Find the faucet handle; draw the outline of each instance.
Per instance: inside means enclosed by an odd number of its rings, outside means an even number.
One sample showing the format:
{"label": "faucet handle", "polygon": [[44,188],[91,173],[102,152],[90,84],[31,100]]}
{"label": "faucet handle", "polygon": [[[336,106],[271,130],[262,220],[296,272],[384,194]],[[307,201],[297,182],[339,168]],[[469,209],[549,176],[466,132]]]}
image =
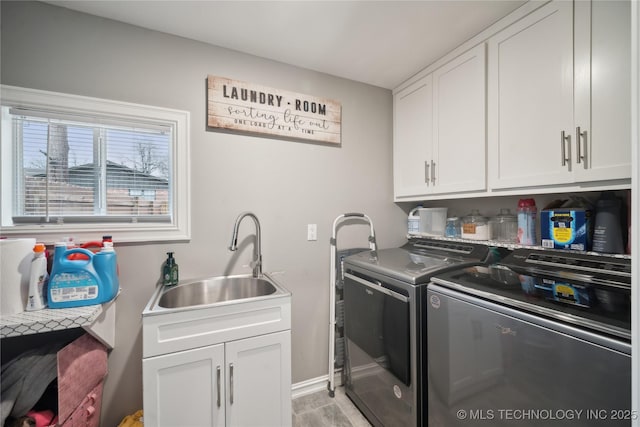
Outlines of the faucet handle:
{"label": "faucet handle", "polygon": [[262,262],[261,257],[258,257],[258,259],[251,261],[250,264],[249,264],[253,271],[253,276],[257,278],[261,276],[262,274]]}

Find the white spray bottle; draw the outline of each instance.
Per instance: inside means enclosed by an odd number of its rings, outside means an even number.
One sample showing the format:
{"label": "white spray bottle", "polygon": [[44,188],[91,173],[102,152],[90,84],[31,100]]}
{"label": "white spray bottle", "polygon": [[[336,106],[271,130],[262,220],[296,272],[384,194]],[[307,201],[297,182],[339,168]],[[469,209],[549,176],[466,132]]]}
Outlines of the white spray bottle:
{"label": "white spray bottle", "polygon": [[47,267],[47,260],[45,254],[45,244],[37,243],[34,247],[34,257],[31,263],[30,279],[29,284],[29,293],[26,308],[27,311],[34,311],[44,309],[46,306],[46,301],[44,295],[45,290],[44,288],[48,278]]}

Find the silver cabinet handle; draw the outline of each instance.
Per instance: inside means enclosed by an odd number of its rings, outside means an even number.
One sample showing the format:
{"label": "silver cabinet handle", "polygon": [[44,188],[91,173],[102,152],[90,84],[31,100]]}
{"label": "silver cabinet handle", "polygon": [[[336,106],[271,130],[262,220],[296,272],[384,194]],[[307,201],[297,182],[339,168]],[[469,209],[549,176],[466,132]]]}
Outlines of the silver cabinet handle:
{"label": "silver cabinet handle", "polygon": [[233,363],[230,363],[229,368],[230,366],[230,404],[232,404],[234,403],[234,399],[233,376],[234,368]]}
{"label": "silver cabinet handle", "polygon": [[576,161],[578,164],[582,162],[585,169],[587,169],[587,161],[586,157],[587,147],[587,130],[581,132],[581,128],[578,126],[576,129],[576,141],[577,157]]}
{"label": "silver cabinet handle", "polygon": [[431,164],[431,181],[434,186],[435,184],[435,168],[436,164],[432,159]]}
{"label": "silver cabinet handle", "polygon": [[425,166],[425,182],[428,186],[429,184],[429,169],[430,165],[428,161],[426,161],[424,162]]}
{"label": "silver cabinet handle", "polygon": [[217,407],[220,408],[221,404],[221,368],[219,364],[217,367]]}
{"label": "silver cabinet handle", "polygon": [[[571,155],[571,151],[570,144],[566,144],[567,141],[570,142],[570,135],[565,135],[565,131],[561,131],[561,152],[562,166],[566,166],[569,162],[569,166],[570,168]],[[568,149],[568,156],[567,153],[567,147]]]}

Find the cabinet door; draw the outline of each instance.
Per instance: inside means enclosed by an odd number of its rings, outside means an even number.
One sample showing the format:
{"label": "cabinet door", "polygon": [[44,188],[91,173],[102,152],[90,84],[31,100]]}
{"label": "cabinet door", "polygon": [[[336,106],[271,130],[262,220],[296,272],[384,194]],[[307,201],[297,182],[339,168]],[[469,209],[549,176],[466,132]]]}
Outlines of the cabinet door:
{"label": "cabinet door", "polygon": [[[571,141],[561,142],[561,130],[570,136],[573,132],[573,14],[572,2],[555,0],[540,8],[504,30],[489,40],[488,123],[490,184],[492,188],[508,188],[565,183],[572,180],[569,169],[570,162],[563,166],[562,156],[569,157]],[[561,152],[564,144],[565,152]]]}
{"label": "cabinet door", "polygon": [[485,45],[483,44],[456,58],[433,73],[433,105],[434,121],[433,148],[431,170],[433,193],[449,193],[482,190],[486,189],[486,132],[485,128],[486,118],[485,114],[486,96],[485,71]]}
{"label": "cabinet door", "polygon": [[224,344],[211,346],[143,359],[143,399],[145,424],[160,427],[184,427],[223,426],[225,422],[224,389]]}
{"label": "cabinet door", "polygon": [[227,426],[257,426],[272,427],[291,426],[291,351],[290,330],[277,333],[259,336],[242,340],[226,343],[226,367],[228,384],[226,413],[227,417]]}
{"label": "cabinet door", "polygon": [[575,49],[576,79],[575,126],[585,133],[575,142],[576,154],[574,164],[575,180],[579,182],[618,179],[629,179],[631,175],[631,99],[631,63],[630,46],[631,36],[630,1],[609,1],[575,2]]}
{"label": "cabinet door", "polygon": [[432,125],[433,121],[432,112],[432,76],[429,75],[394,95],[394,130],[393,153],[394,177],[394,193],[395,197],[425,195],[429,190],[428,168],[431,160],[432,134]]}

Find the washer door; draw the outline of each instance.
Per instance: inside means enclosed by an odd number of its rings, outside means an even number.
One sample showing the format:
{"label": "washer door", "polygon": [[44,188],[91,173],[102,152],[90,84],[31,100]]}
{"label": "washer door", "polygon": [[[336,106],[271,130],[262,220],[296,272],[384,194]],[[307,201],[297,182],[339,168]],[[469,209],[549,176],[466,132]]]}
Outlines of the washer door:
{"label": "washer door", "polygon": [[374,416],[382,425],[415,426],[414,389],[411,383],[410,328],[409,322],[410,298],[386,287],[379,282],[346,272],[344,284],[346,363],[346,385],[347,393],[367,417]]}
{"label": "washer door", "polygon": [[345,336],[357,345],[377,363],[394,374],[401,381],[406,385],[410,386],[410,341],[409,318],[409,298],[385,287],[379,282],[375,282],[347,273],[345,279],[344,299],[345,303]]}

